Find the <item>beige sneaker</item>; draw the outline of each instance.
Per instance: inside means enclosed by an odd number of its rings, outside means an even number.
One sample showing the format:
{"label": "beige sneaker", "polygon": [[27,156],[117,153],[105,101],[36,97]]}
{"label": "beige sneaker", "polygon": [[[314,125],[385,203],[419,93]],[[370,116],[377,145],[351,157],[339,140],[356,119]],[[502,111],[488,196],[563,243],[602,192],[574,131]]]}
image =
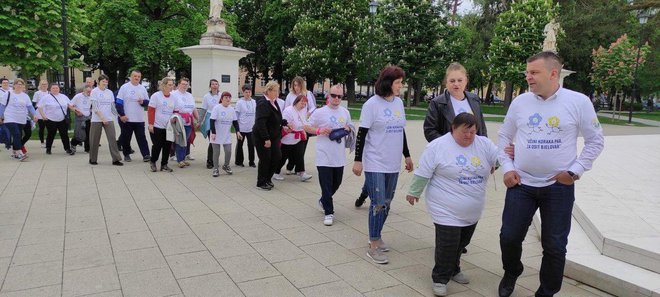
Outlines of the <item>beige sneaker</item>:
{"label": "beige sneaker", "polygon": [[379,249],[377,248],[373,249],[369,248],[366,255],[376,263],[379,264],[386,264],[388,263],[388,259],[386,255]]}

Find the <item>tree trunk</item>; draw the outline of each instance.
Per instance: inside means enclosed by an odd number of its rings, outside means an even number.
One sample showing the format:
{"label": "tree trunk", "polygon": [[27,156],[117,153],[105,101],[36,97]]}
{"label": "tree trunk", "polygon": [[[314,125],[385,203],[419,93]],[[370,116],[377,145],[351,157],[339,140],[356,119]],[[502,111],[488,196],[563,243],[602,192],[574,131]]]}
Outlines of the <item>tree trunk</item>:
{"label": "tree trunk", "polygon": [[492,75],[489,79],[487,88],[486,93],[484,97],[489,106],[490,105],[493,103],[492,89],[493,81]]}
{"label": "tree trunk", "polygon": [[504,106],[505,112],[508,112],[508,109],[512,101],[513,85],[512,81],[505,81],[505,93]]}
{"label": "tree trunk", "polygon": [[417,106],[420,101],[422,86],[423,81],[421,79],[417,81],[416,80],[414,87],[414,93],[413,102],[413,106]]}
{"label": "tree trunk", "polygon": [[346,92],[345,94],[349,104],[351,104],[355,103],[355,79],[353,75],[348,75],[346,79],[346,85],[345,83],[346,88]]}

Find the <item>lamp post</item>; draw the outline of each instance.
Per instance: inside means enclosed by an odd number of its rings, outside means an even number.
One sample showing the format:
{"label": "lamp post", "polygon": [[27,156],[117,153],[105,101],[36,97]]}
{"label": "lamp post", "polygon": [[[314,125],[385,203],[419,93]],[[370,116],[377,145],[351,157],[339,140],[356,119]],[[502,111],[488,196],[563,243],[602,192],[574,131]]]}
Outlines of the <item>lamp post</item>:
{"label": "lamp post", "polygon": [[640,23],[641,24],[640,29],[639,43],[636,56],[634,74],[633,79],[632,96],[629,108],[629,113],[628,124],[632,124],[633,106],[634,100],[638,97],[637,82],[637,75],[639,63],[641,48],[643,46],[642,29],[641,29],[647,21],[649,16],[646,10],[641,10],[637,16]]}
{"label": "lamp post", "polygon": [[[370,52],[369,57],[373,57],[372,55],[374,54],[373,49],[373,28],[375,21],[375,16],[377,13],[377,9],[379,5],[377,1],[376,0],[372,0],[369,4],[369,11],[372,16],[372,22],[369,27],[370,29],[370,34],[372,38],[370,42]],[[373,82],[370,78],[370,80],[372,87],[372,92],[374,92],[375,93],[373,89]],[[372,60],[369,66],[370,67],[374,66],[373,65],[373,59],[370,60]],[[368,90],[367,92],[367,98],[369,97]]]}
{"label": "lamp post", "polygon": [[69,68],[68,61],[69,63],[68,50],[68,35],[67,27],[66,4],[66,0],[61,0],[62,27],[63,33],[62,41],[63,49],[63,66],[64,84],[64,88],[63,93],[70,97],[69,90]]}

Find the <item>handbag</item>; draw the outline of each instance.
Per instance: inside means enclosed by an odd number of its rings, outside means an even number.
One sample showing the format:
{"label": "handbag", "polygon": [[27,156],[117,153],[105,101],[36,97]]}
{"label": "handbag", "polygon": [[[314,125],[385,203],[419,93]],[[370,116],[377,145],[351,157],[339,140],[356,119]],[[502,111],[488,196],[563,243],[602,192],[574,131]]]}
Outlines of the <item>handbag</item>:
{"label": "handbag", "polygon": [[64,119],[67,130],[69,129],[71,123],[71,119],[69,114],[65,112],[62,106],[59,102],[57,98],[51,93],[51,95],[55,100],[58,104],[64,116]]}

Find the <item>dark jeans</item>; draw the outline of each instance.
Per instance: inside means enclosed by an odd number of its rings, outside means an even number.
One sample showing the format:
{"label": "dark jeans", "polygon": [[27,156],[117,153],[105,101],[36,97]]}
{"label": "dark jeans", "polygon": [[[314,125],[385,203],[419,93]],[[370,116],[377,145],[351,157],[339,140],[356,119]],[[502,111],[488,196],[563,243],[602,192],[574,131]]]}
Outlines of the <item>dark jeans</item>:
{"label": "dark jeans", "polygon": [[171,146],[172,142],[166,140],[166,130],[154,127],[154,133],[150,133],[150,137],[152,142],[151,156],[150,163],[155,163],[159,160],[159,155],[162,152],[161,166],[168,164],[168,160]]}
{"label": "dark jeans", "polygon": [[564,185],[557,182],[545,187],[536,187],[521,185],[507,189],[502,220],[502,226],[500,234],[500,242],[503,266],[506,274],[513,277],[519,276],[523,271],[523,265],[521,261],[522,244],[536,210],[540,210],[542,226],[541,242],[543,249],[543,256],[539,275],[540,284],[535,296],[552,296],[561,289],[565,260],[567,240],[571,225],[571,217],[574,200],[574,185]]}
{"label": "dark jeans", "polygon": [[32,121],[30,120],[29,119],[23,127],[22,131],[21,146],[23,147],[27,142],[30,138],[32,134]]}
{"label": "dark jeans", "polygon": [[343,171],[344,167],[333,167],[317,166],[319,182],[321,188],[322,194],[320,200],[323,206],[325,215],[334,214],[333,196],[341,184],[343,176]]}
{"label": "dark jeans", "polygon": [[447,284],[452,277],[460,272],[460,257],[464,248],[469,244],[475,230],[476,224],[463,227],[435,224],[435,264],[432,273],[432,278],[434,283],[438,283]]}
{"label": "dark jeans", "polygon": [[[287,164],[286,169],[289,171],[293,171],[297,173],[306,171],[305,170],[304,165],[304,160],[301,168],[298,167],[298,163],[296,163],[294,159],[289,158],[289,162]],[[301,153],[303,157],[303,159],[306,152],[306,150],[310,134],[307,134],[307,136],[306,140],[300,142],[302,145],[302,151]]]}
{"label": "dark jeans", "polygon": [[[280,163],[275,172],[279,174],[286,161],[289,160],[287,167],[288,170],[292,170],[295,164],[295,173],[305,172],[304,157],[304,143],[301,141],[294,145],[290,145],[282,144],[281,151],[282,149],[282,159]],[[291,169],[288,169],[290,165]]]}
{"label": "dark jeans", "polygon": [[241,140],[237,140],[235,160],[235,165],[243,165],[244,161],[243,144],[247,140],[247,144],[248,158],[249,164],[254,164],[255,160],[255,152],[254,141],[252,136],[252,132],[241,132],[243,137]]}
{"label": "dark jeans", "polygon": [[37,123],[38,125],[38,132],[39,138],[41,143],[44,143],[44,133],[46,126],[45,121],[42,119],[38,119]]}
{"label": "dark jeans", "polygon": [[22,145],[21,140],[21,136],[24,125],[25,124],[11,123],[5,123],[5,125],[9,131],[11,139],[12,149],[15,151],[21,150]]}
{"label": "dark jeans", "polygon": [[55,134],[59,132],[65,151],[70,151],[70,144],[68,134],[68,128],[65,120],[57,122],[49,120],[46,123],[47,134],[46,141],[46,147],[47,151],[50,151],[55,137]]}
{"label": "dark jeans", "polygon": [[265,140],[255,139],[254,138],[256,151],[259,158],[258,171],[257,182],[257,186],[262,186],[269,182],[272,182],[272,177],[275,172],[276,167],[279,165],[281,158],[281,151],[279,145],[278,146],[279,139],[275,140],[271,140],[271,148],[265,148],[264,146]]}
{"label": "dark jeans", "polygon": [[145,122],[127,122],[120,124],[121,132],[119,138],[119,142],[122,148],[126,148],[122,150],[124,156],[128,156],[131,151],[131,145],[132,135],[134,134],[140,150],[140,152],[143,158],[150,155],[149,149],[145,134]]}
{"label": "dark jeans", "polygon": [[89,141],[90,137],[90,133],[91,121],[86,119],[85,124],[85,131],[86,137],[84,141],[77,140],[74,136],[71,140],[71,145],[75,147],[76,146],[82,144],[84,144],[84,151],[89,153],[90,147]]}

